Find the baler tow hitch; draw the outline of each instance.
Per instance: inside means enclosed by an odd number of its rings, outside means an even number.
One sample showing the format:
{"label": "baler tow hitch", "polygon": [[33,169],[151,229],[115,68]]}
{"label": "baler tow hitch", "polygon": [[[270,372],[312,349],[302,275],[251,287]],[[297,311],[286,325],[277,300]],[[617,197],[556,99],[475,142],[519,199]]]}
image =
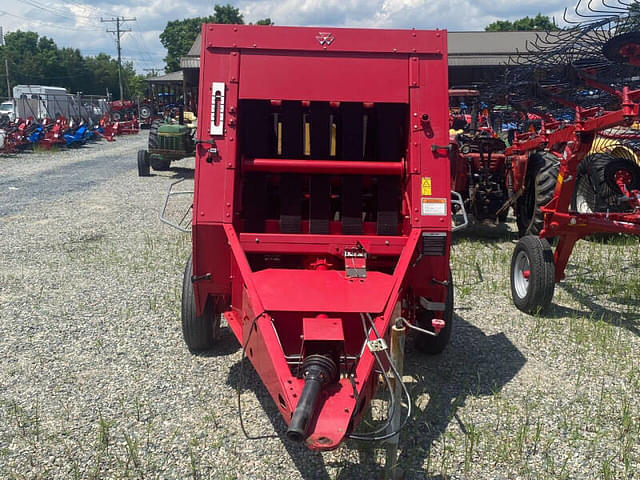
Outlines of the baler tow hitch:
{"label": "baler tow hitch", "polygon": [[313,354],[305,358],[302,369],[305,382],[304,387],[296,408],[294,412],[286,434],[289,439],[294,441],[301,442],[305,439],[309,423],[314,412],[321,393],[323,389],[337,378],[338,369],[334,361],[325,355]]}

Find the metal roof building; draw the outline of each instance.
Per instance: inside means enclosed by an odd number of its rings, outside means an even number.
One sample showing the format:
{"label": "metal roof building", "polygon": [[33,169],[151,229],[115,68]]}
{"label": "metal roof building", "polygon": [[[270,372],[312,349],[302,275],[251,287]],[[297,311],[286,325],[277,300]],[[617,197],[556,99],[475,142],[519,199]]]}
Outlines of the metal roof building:
{"label": "metal roof building", "polygon": [[[448,32],[448,58],[450,70],[450,86],[467,85],[492,79],[503,71],[510,57],[526,51],[527,42],[535,41],[538,32],[490,32],[475,31],[471,32]],[[197,84],[200,61],[200,52],[201,40],[199,34],[186,56],[181,58],[180,65],[183,70],[187,84]]]}

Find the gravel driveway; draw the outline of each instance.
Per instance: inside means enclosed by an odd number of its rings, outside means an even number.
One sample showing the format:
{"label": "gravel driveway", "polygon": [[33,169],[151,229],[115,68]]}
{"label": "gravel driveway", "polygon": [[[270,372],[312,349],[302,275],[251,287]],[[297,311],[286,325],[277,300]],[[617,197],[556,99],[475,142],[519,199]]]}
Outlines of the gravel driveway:
{"label": "gravel driveway", "polygon": [[[227,328],[219,348],[207,355],[193,356],[183,345],[179,319],[181,278],[191,239],[161,224],[156,216],[169,183],[184,177],[191,183],[193,159],[177,162],[171,171],[140,179],[135,169],[135,152],[147,142],[144,134],[72,151],[0,157],[0,478],[19,479],[362,479],[380,478],[384,452],[379,446],[349,442],[334,452],[315,454],[284,439],[284,425],[252,368],[245,368],[243,403],[245,423],[252,434],[276,434],[280,437],[248,442],[242,434],[237,417],[235,391],[239,378],[240,350]],[[401,439],[401,461],[408,479],[638,479],[640,439],[640,251],[637,240],[617,240],[611,245],[581,242],[563,283],[557,290],[552,311],[541,317],[526,316],[514,309],[509,296],[508,266],[515,239],[509,228],[478,228],[458,236],[454,247],[453,272],[456,284],[456,323],[451,345],[441,356],[429,358],[416,354],[409,341],[405,371],[417,410]]]}

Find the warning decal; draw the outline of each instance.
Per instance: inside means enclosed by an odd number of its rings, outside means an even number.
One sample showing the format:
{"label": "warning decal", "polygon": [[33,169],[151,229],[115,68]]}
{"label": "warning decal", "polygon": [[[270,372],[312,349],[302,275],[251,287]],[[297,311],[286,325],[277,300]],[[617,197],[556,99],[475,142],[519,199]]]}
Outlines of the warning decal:
{"label": "warning decal", "polygon": [[424,196],[431,196],[432,194],[432,186],[431,177],[422,177],[421,182],[421,195]]}
{"label": "warning decal", "polygon": [[421,214],[424,216],[443,216],[447,214],[447,204],[446,199],[442,198],[421,198]]}

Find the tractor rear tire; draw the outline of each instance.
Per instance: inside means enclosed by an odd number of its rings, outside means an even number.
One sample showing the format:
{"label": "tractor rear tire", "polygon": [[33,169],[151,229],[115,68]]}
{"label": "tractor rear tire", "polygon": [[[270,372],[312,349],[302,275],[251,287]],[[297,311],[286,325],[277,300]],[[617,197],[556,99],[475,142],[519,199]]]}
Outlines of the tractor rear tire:
{"label": "tractor rear tire", "polygon": [[[454,297],[453,282],[451,272],[449,272],[449,279],[447,287],[447,294],[445,302],[445,309],[442,313],[445,323],[444,327],[437,336],[435,336],[420,332],[416,332],[415,344],[415,348],[422,353],[432,355],[441,353],[449,343],[453,326],[454,317],[453,312]],[[419,307],[416,313],[417,321],[417,326],[425,330],[434,331],[432,326],[433,312]]]}
{"label": "tractor rear tire", "polygon": [[640,168],[633,160],[619,157],[604,153],[598,153],[586,157],[578,167],[577,174],[576,187],[572,201],[572,209],[580,213],[603,212],[609,211],[616,212],[624,212],[629,210],[624,204],[618,203],[618,199],[623,195],[615,181],[615,173],[621,170],[625,171],[629,174],[630,182],[626,187],[630,190],[640,189]]}
{"label": "tractor rear tire", "polygon": [[158,131],[161,122],[158,118],[151,123],[151,125],[149,128],[148,146],[149,150],[158,149],[160,144],[159,142]]}
{"label": "tractor rear tire", "polygon": [[553,197],[559,171],[559,159],[550,152],[537,152],[530,157],[527,174],[525,181],[525,192],[518,200],[516,206],[516,218],[520,237],[527,235],[538,235],[544,226],[544,216],[541,208],[547,205]]}
{"label": "tractor rear tire", "polygon": [[138,174],[141,177],[146,177],[150,176],[150,171],[149,154],[147,150],[139,150],[137,154],[137,158]]}
{"label": "tractor rear tire", "polygon": [[521,238],[516,245],[511,262],[511,290],[513,302],[518,309],[528,314],[536,314],[548,308],[553,297],[555,286],[555,270],[553,253],[550,244],[546,239],[532,235],[528,235]]}
{"label": "tractor rear tire", "polygon": [[591,180],[599,196],[612,211],[623,211],[627,210],[624,204],[619,204],[618,199],[623,195],[615,180],[615,174],[619,171],[624,171],[628,173],[631,182],[626,186],[630,190],[640,190],[640,168],[633,161],[628,159],[615,157],[608,155],[604,159],[599,155],[592,160],[590,171]]}
{"label": "tractor rear tire", "polygon": [[146,120],[151,117],[152,113],[152,110],[150,106],[146,105],[141,105],[139,111],[139,118],[143,120]]}
{"label": "tractor rear tire", "polygon": [[114,122],[118,122],[122,119],[122,115],[120,111],[112,111],[111,114],[111,118]]}
{"label": "tractor rear tire", "polygon": [[183,282],[181,313],[182,329],[184,340],[190,351],[195,353],[209,350],[215,345],[216,341],[219,337],[220,319],[220,314],[215,308],[216,302],[210,297],[207,301],[203,314],[200,316],[197,315],[192,277],[193,268],[192,263],[192,256],[190,256],[185,267]]}

